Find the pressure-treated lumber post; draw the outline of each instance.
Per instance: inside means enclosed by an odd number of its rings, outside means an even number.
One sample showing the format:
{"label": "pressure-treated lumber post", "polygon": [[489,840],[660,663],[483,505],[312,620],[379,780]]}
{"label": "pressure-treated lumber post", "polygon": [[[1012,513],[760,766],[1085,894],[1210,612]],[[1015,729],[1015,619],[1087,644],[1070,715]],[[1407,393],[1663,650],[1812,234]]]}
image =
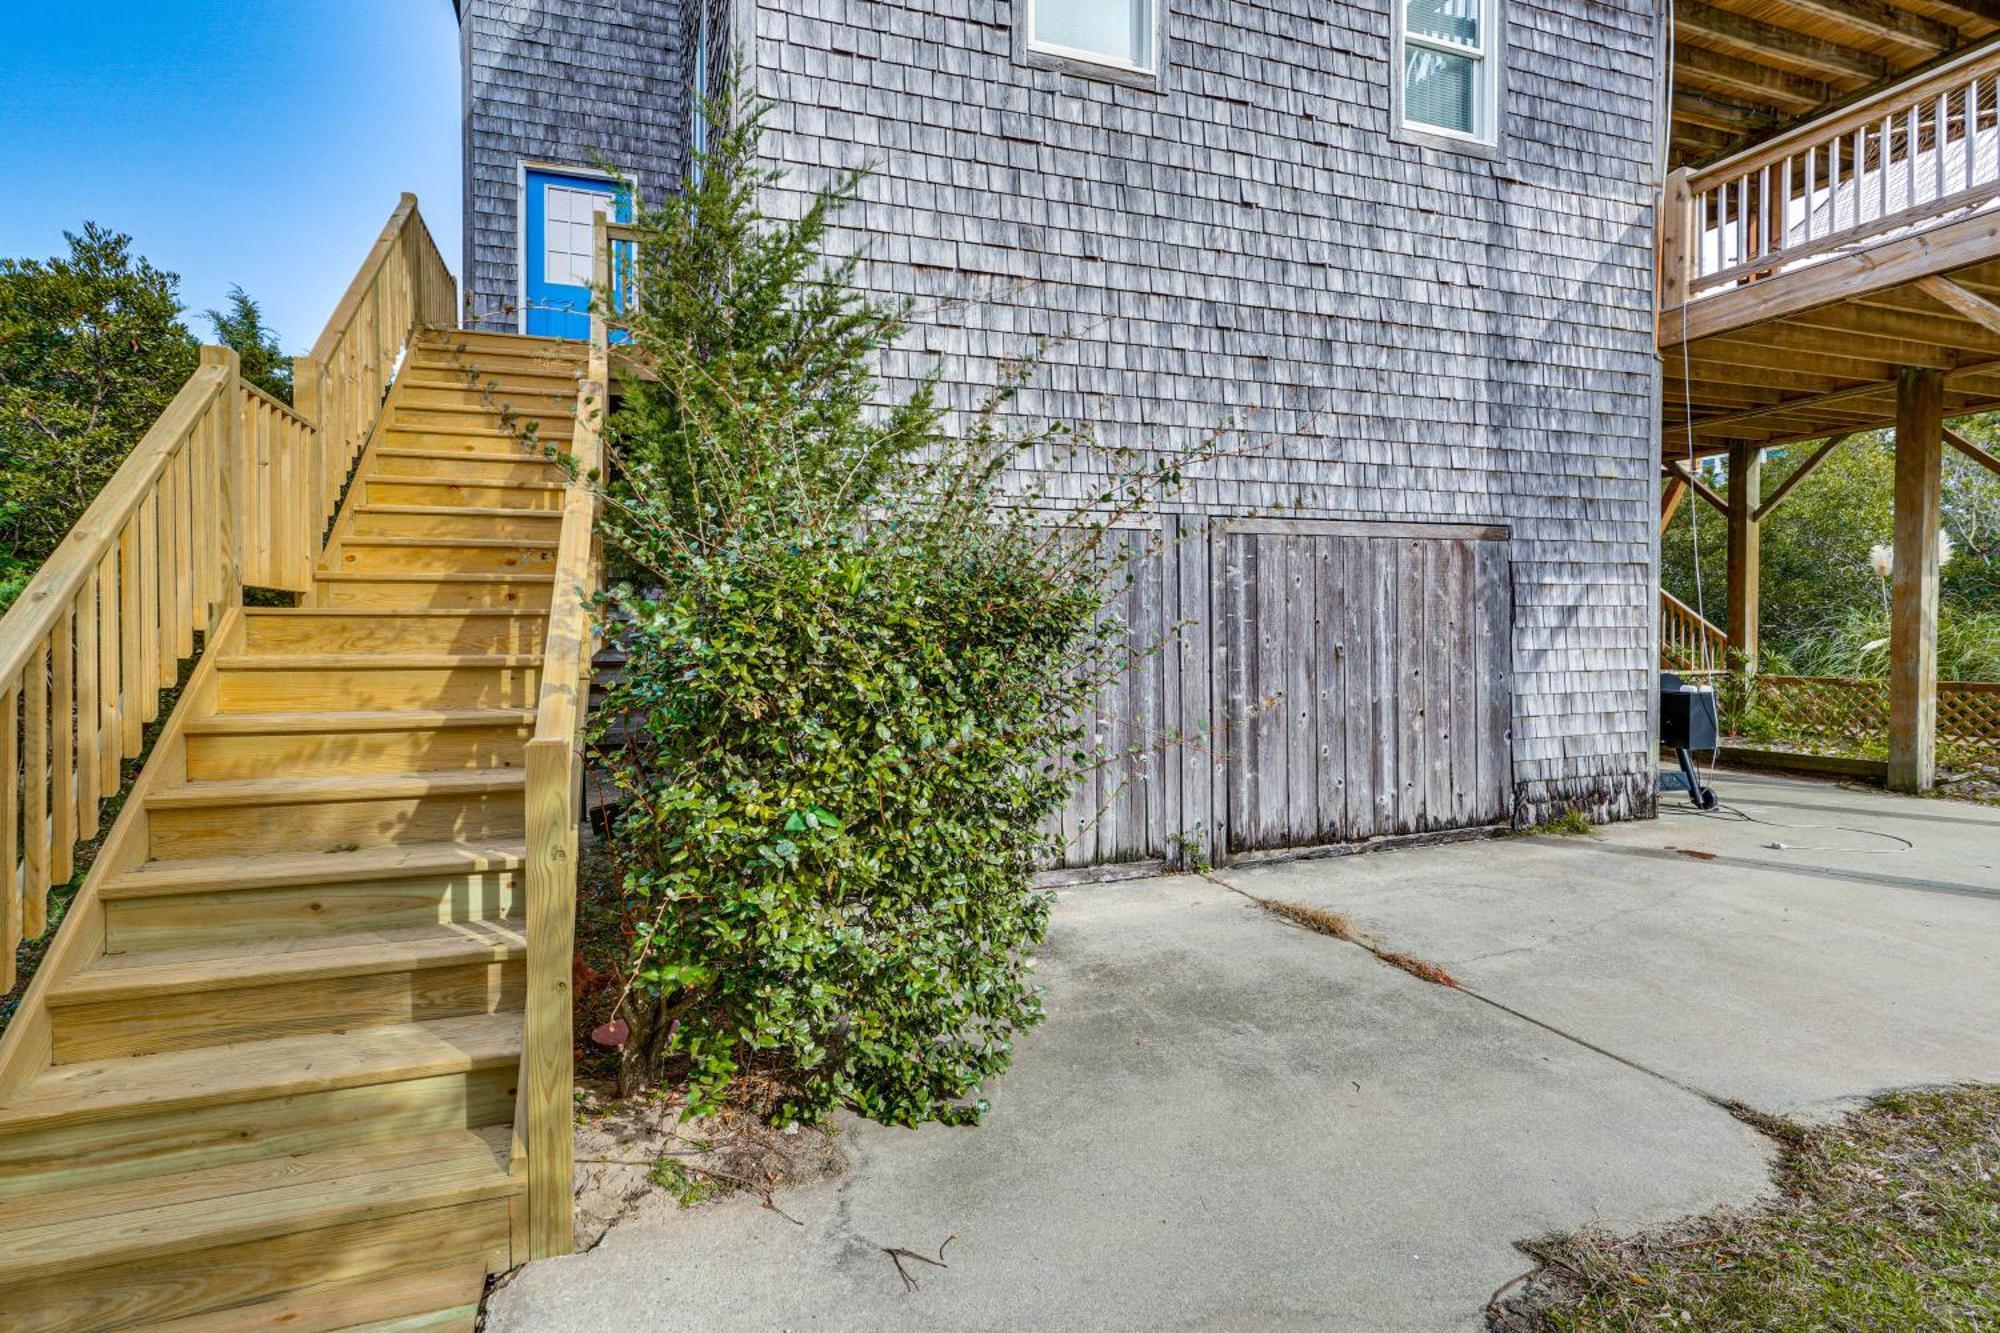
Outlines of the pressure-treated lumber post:
{"label": "pressure-treated lumber post", "polygon": [[244,536],[255,528],[254,520],[245,512],[241,480],[245,471],[240,353],[226,346],[202,346],[199,363],[221,367],[225,376],[220,398],[222,433],[215,461],[219,475],[198,484],[214,485],[217,522],[217,555],[221,567],[217,602],[206,628],[213,629],[224,608],[242,604]]}
{"label": "pressure-treated lumber post", "polygon": [[1893,790],[1923,792],[1934,786],[1937,695],[1937,636],[1941,467],[1943,435],[1943,375],[1936,369],[1903,368],[1899,371],[1894,476],[1894,561],[1892,596],[1888,782]]}
{"label": "pressure-treated lumber post", "polygon": [[1697,234],[1693,198],[1689,183],[1690,171],[1683,167],[1669,175],[1664,187],[1657,224],[1658,244],[1658,283],[1659,313],[1663,316],[1678,309],[1686,302],[1695,272],[1694,238]]}
{"label": "pressure-treated lumber post", "polygon": [[524,1037],[523,1137],[528,1163],[528,1236],[531,1257],[546,1259],[572,1250],[573,1142],[572,968],[577,837],[575,740],[536,738],[525,745],[527,976]]}
{"label": "pressure-treated lumber post", "polygon": [[1727,539],[1728,579],[1728,640],[1733,666],[1745,674],[1756,672],[1759,652],[1761,545],[1758,512],[1761,496],[1762,447],[1754,443],[1738,442],[1730,444]]}

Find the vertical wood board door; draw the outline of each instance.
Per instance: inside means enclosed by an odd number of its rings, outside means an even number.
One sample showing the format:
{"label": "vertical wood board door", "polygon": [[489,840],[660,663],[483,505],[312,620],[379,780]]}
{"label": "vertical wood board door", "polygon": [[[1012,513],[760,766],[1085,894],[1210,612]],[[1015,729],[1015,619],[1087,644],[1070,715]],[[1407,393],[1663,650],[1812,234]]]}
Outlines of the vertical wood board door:
{"label": "vertical wood board door", "polygon": [[1214,807],[1223,815],[1223,842],[1229,854],[1298,848],[1507,822],[1512,814],[1511,693],[1512,585],[1505,529],[1247,519],[1217,527],[1211,538],[1213,685],[1222,730]]}

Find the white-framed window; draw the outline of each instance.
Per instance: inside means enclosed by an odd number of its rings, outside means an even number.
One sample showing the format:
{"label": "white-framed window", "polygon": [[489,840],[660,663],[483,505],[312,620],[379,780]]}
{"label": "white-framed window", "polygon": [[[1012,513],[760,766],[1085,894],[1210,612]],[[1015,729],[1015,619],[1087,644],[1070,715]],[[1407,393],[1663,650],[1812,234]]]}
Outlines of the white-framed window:
{"label": "white-framed window", "polygon": [[707,151],[709,140],[708,107],[711,96],[710,69],[712,58],[710,5],[707,0],[697,0],[696,8],[698,15],[690,84],[691,97],[690,128],[690,144],[693,157],[698,157]]}
{"label": "white-framed window", "polygon": [[587,287],[593,282],[594,250],[594,217],[601,214],[611,219],[614,199],[610,194],[552,184],[544,185],[544,280],[552,284]]}
{"label": "white-framed window", "polygon": [[1498,0],[1394,0],[1400,12],[1400,101],[1402,126],[1406,129],[1487,144],[1497,143],[1501,27]]}
{"label": "white-framed window", "polygon": [[1156,0],[1027,0],[1028,44],[1030,50],[1141,73],[1153,73],[1155,61]]}

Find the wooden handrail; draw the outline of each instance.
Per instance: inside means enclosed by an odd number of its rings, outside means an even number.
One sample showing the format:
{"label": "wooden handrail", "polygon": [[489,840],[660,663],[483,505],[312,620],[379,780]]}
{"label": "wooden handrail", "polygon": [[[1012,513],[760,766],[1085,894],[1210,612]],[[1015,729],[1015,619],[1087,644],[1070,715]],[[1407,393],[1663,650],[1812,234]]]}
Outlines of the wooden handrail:
{"label": "wooden handrail", "polygon": [[312,520],[322,529],[333,516],[346,481],[366,441],[405,347],[424,328],[454,325],[457,288],[418,209],[416,195],[404,193],[309,354],[294,361],[294,396],[299,413],[317,427],[319,447],[305,481]]}
{"label": "wooden handrail", "polygon": [[1728,642],[1726,633],[1663,588],[1660,592],[1660,656],[1662,668],[1683,671],[1719,671],[1726,667]]}
{"label": "wooden handrail", "polygon": [[310,588],[331,504],[346,481],[346,469],[379,414],[382,389],[410,340],[430,321],[451,321],[456,289],[410,195],[405,195],[311,356],[294,363],[299,404],[291,408],[242,379],[238,354],[224,347],[203,347],[199,364],[0,622],[0,992],[13,987],[18,943],[46,931],[48,890],[72,877],[76,847],[99,832],[103,804],[122,790],[122,761],[142,753],[145,727],[160,716],[160,692],[177,683],[180,662],[196,656],[249,585],[301,591]]}
{"label": "wooden handrail", "polygon": [[591,616],[601,565],[596,531],[604,413],[608,400],[609,331],[602,298],[611,291],[610,233],[601,215],[594,224],[593,302],[588,370],[580,389],[571,447],[572,472],[564,497],[534,734],[525,747],[526,891],[527,979],[516,1137],[527,1158],[529,1245],[534,1258],[568,1253],[572,1246],[573,1086],[571,963],[574,941],[578,841],[585,767],[582,745],[594,641]]}
{"label": "wooden handrail", "polygon": [[1715,291],[1751,283],[1900,235],[1927,229],[2000,202],[2000,44],[1990,43],[1934,69],[1730,158],[1670,178],[1659,216],[1662,312]]}

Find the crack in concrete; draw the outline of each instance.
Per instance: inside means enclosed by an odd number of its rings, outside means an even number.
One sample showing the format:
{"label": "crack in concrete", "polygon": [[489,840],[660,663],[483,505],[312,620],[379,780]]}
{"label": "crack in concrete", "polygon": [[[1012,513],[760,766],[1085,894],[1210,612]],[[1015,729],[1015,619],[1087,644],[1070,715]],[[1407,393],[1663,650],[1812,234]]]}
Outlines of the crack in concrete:
{"label": "crack in concrete", "polygon": [[[1739,1120],[1742,1103],[1722,1096],[1598,1044],[1481,992],[1462,978],[1457,978],[1454,985],[1438,988],[1457,992],[1522,1022],[1527,1023],[1559,1039],[1693,1096]],[[1222,878],[1215,871],[1202,872],[1204,878],[1255,903],[1259,899],[1247,890]],[[1339,942],[1378,959],[1380,954],[1363,941],[1327,935]]]}

